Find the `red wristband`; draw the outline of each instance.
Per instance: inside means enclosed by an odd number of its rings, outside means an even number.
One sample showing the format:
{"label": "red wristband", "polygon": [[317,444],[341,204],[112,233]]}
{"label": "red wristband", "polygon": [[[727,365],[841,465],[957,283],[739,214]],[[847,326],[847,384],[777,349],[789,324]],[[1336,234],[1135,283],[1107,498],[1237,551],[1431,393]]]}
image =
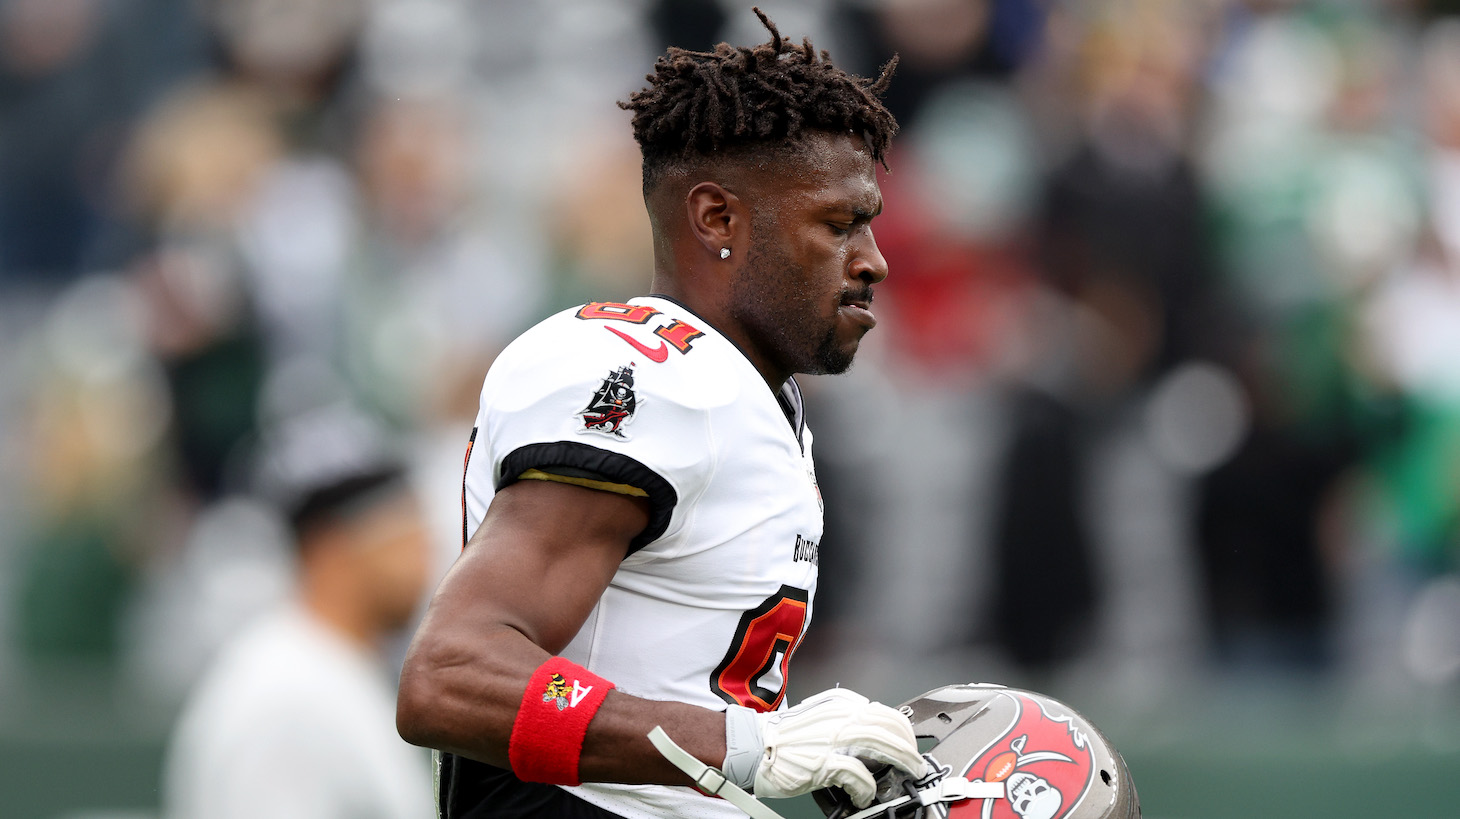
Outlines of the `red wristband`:
{"label": "red wristband", "polygon": [[539,666],[530,679],[513,725],[509,746],[509,760],[514,773],[521,781],[578,786],[581,750],[588,726],[613,684],[563,657],[552,657]]}

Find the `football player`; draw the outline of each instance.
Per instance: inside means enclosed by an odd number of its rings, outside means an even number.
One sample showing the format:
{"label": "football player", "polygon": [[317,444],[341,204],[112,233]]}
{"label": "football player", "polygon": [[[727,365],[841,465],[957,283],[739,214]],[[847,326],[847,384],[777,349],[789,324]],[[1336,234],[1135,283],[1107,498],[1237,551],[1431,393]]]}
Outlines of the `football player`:
{"label": "football player", "polygon": [[463,482],[464,551],[437,591],[405,660],[398,703],[397,726],[406,740],[441,750],[439,799],[445,817],[743,817],[728,801],[705,797],[647,739],[657,725],[697,760],[759,797],[784,797],[835,786],[863,806],[875,795],[870,766],[921,776],[925,765],[906,716],[845,689],[826,691],[787,709],[786,668],[809,622],[817,578],[823,513],[796,373],[840,373],[849,367],[863,335],[874,326],[873,287],[888,274],[870,225],[883,206],[876,175],[897,125],[879,99],[894,65],[874,80],[848,75],[806,41],[793,45],[757,10],[772,39],[751,49],[722,44],[707,54],[672,48],[656,62],[647,86],[625,102],[643,157],[643,188],[656,250],[651,295],[620,303],[589,303],[548,318],[507,347],[486,376]]}

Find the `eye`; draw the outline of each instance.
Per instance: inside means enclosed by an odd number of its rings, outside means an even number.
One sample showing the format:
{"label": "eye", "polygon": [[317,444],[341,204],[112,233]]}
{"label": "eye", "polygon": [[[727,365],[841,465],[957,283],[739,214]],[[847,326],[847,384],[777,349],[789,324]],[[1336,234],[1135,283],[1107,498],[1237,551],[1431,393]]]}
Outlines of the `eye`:
{"label": "eye", "polygon": [[840,236],[845,236],[849,234],[851,229],[850,223],[846,224],[832,222],[828,222],[827,224],[835,235]]}

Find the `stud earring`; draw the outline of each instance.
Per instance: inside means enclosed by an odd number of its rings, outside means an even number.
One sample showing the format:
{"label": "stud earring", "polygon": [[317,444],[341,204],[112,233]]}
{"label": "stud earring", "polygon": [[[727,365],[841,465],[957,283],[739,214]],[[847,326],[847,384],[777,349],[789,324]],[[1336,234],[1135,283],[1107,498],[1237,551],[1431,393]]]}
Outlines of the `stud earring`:
{"label": "stud earring", "polygon": [[722,260],[726,259],[730,256],[731,250],[727,247],[722,247],[720,251],[720,257]]}

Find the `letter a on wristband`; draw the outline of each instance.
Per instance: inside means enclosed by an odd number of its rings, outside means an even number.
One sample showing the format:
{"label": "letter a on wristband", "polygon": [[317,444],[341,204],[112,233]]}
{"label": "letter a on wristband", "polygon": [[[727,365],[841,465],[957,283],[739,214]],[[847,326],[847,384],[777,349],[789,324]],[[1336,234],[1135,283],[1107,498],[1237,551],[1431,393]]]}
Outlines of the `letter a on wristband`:
{"label": "letter a on wristband", "polygon": [[614,684],[561,657],[553,657],[539,666],[530,679],[514,722],[509,744],[509,759],[514,774],[523,781],[563,785],[580,785],[579,768],[581,750],[589,724]]}

